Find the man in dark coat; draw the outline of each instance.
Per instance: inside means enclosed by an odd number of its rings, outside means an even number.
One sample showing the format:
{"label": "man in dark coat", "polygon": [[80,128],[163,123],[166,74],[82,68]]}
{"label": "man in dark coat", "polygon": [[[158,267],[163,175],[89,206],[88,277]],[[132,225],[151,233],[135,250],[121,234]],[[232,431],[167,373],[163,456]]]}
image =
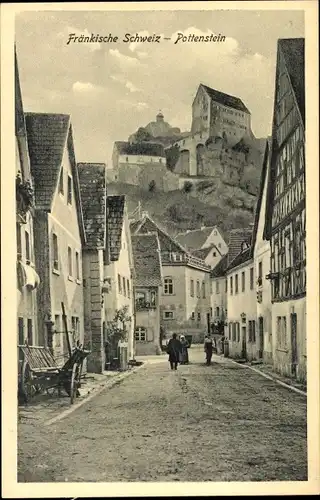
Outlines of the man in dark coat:
{"label": "man in dark coat", "polygon": [[211,360],[213,352],[213,342],[210,333],[208,333],[205,337],[204,345],[204,349],[206,356],[206,364],[209,365],[211,364]]}
{"label": "man in dark coat", "polygon": [[169,355],[169,361],[171,369],[172,370],[177,370],[179,359],[182,348],[180,341],[177,339],[177,335],[174,333],[167,346],[167,352]]}

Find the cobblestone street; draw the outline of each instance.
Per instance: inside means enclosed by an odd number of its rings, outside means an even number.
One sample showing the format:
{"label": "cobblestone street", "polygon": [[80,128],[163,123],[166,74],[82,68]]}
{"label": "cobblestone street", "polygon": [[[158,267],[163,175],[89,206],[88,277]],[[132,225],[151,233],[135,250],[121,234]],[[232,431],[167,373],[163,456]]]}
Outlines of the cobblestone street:
{"label": "cobblestone street", "polygon": [[18,482],[56,482],[167,481],[286,481],[307,480],[306,398],[226,359],[214,355],[212,366],[204,366],[202,349],[194,346],[190,351],[190,366],[179,366],[177,372],[170,372],[166,355],[150,360],[141,368],[111,388],[107,388],[61,420],[47,426],[34,415],[42,411],[40,407],[25,413],[19,420]]}

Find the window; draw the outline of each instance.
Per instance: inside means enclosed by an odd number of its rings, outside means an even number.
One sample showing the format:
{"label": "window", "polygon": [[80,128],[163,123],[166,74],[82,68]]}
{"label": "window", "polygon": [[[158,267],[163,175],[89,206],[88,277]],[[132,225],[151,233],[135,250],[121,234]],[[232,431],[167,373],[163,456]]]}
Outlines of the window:
{"label": "window", "polygon": [[24,319],[21,317],[19,317],[18,320],[18,329],[19,345],[23,345],[24,343]]}
{"label": "window", "polygon": [[197,287],[197,298],[200,298],[200,283],[198,280],[196,285]]}
{"label": "window", "polygon": [[218,243],[218,248],[221,248],[221,243]]}
{"label": "window", "polygon": [[192,278],[190,281],[190,296],[193,297],[194,297],[194,281]]}
{"label": "window", "polygon": [[245,272],[242,272],[241,278],[242,288],[242,292],[246,291],[245,290]]}
{"label": "window", "polygon": [[167,295],[173,295],[174,291],[173,283],[173,279],[171,277],[167,277],[165,278],[164,279],[164,294]]}
{"label": "window", "polygon": [[79,254],[76,250],[75,254],[76,268],[76,278],[79,282],[80,278],[80,269],[79,258]]}
{"label": "window", "polygon": [[33,344],[33,324],[32,319],[27,318],[27,334],[28,344],[31,345]]}
{"label": "window", "polygon": [[122,291],[122,286],[121,277],[119,273],[118,276],[118,291],[121,295]]}
{"label": "window", "polygon": [[230,295],[233,295],[233,278],[231,275],[230,280]]}
{"label": "window", "polygon": [[228,328],[229,326],[229,340],[231,340],[232,336],[232,323],[229,323]]}
{"label": "window", "polygon": [[225,293],[229,292],[228,291],[228,279],[225,279]]}
{"label": "window", "polygon": [[146,341],[146,328],[142,327],[137,327],[135,330],[135,340],[138,341]]}
{"label": "window", "polygon": [[214,293],[213,292],[213,284],[211,279],[210,281],[210,294]]}
{"label": "window", "polygon": [[122,283],[123,281],[123,295],[126,296],[126,280],[123,276]]}
{"label": "window", "polygon": [[250,269],[250,289],[252,290],[254,287],[254,271],[253,267],[251,268]]}
{"label": "window", "polygon": [[285,316],[281,317],[282,316],[278,316],[277,319],[277,347],[280,349],[286,349],[287,345],[287,325],[286,318]]}
{"label": "window", "polygon": [[126,157],[126,162],[128,162],[128,157]]}
{"label": "window", "polygon": [[206,290],[205,283],[203,280],[202,285],[202,297],[205,298],[206,298]]}
{"label": "window", "polygon": [[219,282],[217,279],[216,284],[216,294],[219,294],[220,293],[220,289]]}
{"label": "window", "polygon": [[255,321],[253,320],[248,322],[249,324],[249,339],[248,337],[249,342],[255,342],[256,340],[255,323]]}
{"label": "window", "polygon": [[17,250],[18,258],[20,258],[22,254],[21,237],[21,228],[20,224],[17,223],[16,225],[17,241]]}
{"label": "window", "polygon": [[236,324],[236,338],[237,342],[240,342],[240,325],[238,321]]}
{"label": "window", "polygon": [[26,259],[27,263],[30,263],[31,258],[30,251],[30,237],[28,231],[25,231],[25,236],[26,254]]}
{"label": "window", "polygon": [[53,249],[53,254],[52,252],[53,260],[53,269],[58,271],[59,269],[59,262],[58,243],[58,239],[57,235],[53,233],[52,237]]}
{"label": "window", "polygon": [[213,310],[211,306],[210,308],[210,314],[211,318],[213,314]]}
{"label": "window", "polygon": [[215,256],[216,258],[216,252],[214,250],[212,254],[214,258]]}
{"label": "window", "polygon": [[196,319],[195,318],[195,312],[192,312],[191,317],[192,320]]}
{"label": "window", "polygon": [[73,273],[72,264],[72,251],[71,247],[68,246],[68,273],[69,277],[72,277],[72,271]]}
{"label": "window", "polygon": [[174,319],[174,312],[172,311],[164,311],[164,316],[163,314],[164,319],[168,320],[170,319]]}
{"label": "window", "polygon": [[131,298],[131,296],[130,283],[128,279],[127,280],[127,294],[128,298]]}
{"label": "window", "polygon": [[235,343],[236,339],[236,323],[232,323],[232,339]]}
{"label": "window", "polygon": [[216,317],[219,317],[220,315],[220,308],[218,307],[216,307]]}
{"label": "window", "polygon": [[199,311],[197,314],[197,321],[200,322],[201,320],[201,314]]}
{"label": "window", "polygon": [[59,193],[63,195],[64,193],[64,170],[62,166],[59,179]]}
{"label": "window", "polygon": [[258,277],[261,278],[262,278],[262,261],[260,261],[258,265]]}
{"label": "window", "polygon": [[68,175],[68,198],[67,200],[68,204],[72,204],[72,177]]}
{"label": "window", "polygon": [[235,277],[235,294],[239,293],[238,292],[238,274],[236,274]]}

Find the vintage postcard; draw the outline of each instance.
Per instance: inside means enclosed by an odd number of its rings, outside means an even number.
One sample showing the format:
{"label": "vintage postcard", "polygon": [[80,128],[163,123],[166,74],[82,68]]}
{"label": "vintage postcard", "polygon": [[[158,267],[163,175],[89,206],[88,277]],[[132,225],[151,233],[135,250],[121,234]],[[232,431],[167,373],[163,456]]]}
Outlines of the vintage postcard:
{"label": "vintage postcard", "polygon": [[3,497],[82,497],[299,494],[319,493],[319,206],[317,2],[311,1],[242,2],[20,3],[1,7],[2,209],[2,253]]}

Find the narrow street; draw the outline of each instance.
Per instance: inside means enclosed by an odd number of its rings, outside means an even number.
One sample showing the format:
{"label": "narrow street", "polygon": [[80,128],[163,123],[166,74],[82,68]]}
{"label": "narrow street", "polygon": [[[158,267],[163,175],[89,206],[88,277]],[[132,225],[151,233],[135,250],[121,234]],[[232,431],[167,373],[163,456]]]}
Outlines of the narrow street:
{"label": "narrow street", "polygon": [[181,481],[288,481],[307,480],[306,398],[226,359],[215,356],[211,367],[204,366],[201,347],[191,347],[190,352],[190,366],[178,366],[178,372],[170,372],[166,356],[155,358],[113,388],[106,389],[62,420],[49,426],[41,425],[30,416],[19,423],[18,482]]}

